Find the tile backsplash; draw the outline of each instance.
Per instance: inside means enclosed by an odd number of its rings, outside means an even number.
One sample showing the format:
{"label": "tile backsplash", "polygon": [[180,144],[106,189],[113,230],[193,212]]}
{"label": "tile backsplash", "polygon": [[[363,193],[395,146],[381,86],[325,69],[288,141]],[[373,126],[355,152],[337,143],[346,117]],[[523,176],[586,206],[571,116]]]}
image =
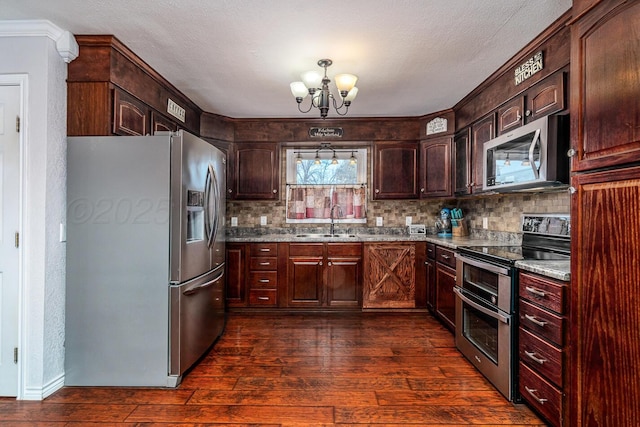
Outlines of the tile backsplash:
{"label": "tile backsplash", "polygon": [[[482,230],[482,221],[486,216],[488,223],[488,230],[506,232],[519,232],[522,213],[568,213],[570,209],[570,197],[567,191],[548,193],[515,193],[454,199],[418,200],[368,201],[367,224],[349,224],[349,228],[354,229],[361,227],[375,227],[375,217],[382,217],[384,227],[404,227],[406,217],[411,216],[413,224],[424,224],[432,229],[441,206],[462,208],[471,230]],[[230,217],[237,217],[239,227],[260,227],[260,216],[267,216],[267,227],[274,228],[300,227],[300,224],[287,224],[285,218],[285,201],[231,201],[227,202],[226,225],[230,226]]]}

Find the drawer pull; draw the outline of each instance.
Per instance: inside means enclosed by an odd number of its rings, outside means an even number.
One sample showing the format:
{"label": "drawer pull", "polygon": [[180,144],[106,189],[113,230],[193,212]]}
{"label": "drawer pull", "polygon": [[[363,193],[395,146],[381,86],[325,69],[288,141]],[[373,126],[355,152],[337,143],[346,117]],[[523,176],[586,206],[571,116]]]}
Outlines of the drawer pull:
{"label": "drawer pull", "polygon": [[536,357],[536,353],[535,352],[531,352],[525,351],[524,352],[526,355],[527,356],[534,361],[542,365],[543,364],[548,361],[547,360],[547,359]]}
{"label": "drawer pull", "polygon": [[441,257],[447,260],[450,259],[450,256],[449,256],[445,254],[441,254]]}
{"label": "drawer pull", "polygon": [[532,322],[533,323],[541,327],[545,327],[545,326],[548,322],[540,320],[539,320],[534,316],[526,314],[525,313],[525,318]]}
{"label": "drawer pull", "polygon": [[261,247],[260,252],[270,252],[270,249],[268,248],[262,248]]}
{"label": "drawer pull", "polygon": [[542,291],[532,287],[526,286],[525,289],[530,293],[539,297],[540,297],[544,298],[546,295],[546,293]]}
{"label": "drawer pull", "polygon": [[538,397],[535,393],[537,392],[537,389],[531,389],[526,386],[525,385],[525,389],[538,403],[542,404],[541,405],[545,403],[548,399]]}
{"label": "drawer pull", "polygon": [[261,296],[260,297],[259,295],[258,300],[265,301],[269,301],[270,299],[269,297]]}
{"label": "drawer pull", "polygon": [[267,266],[271,264],[270,262],[260,262],[259,265],[263,266]]}
{"label": "drawer pull", "polygon": [[262,283],[268,283],[271,281],[268,279],[260,279],[259,282]]}

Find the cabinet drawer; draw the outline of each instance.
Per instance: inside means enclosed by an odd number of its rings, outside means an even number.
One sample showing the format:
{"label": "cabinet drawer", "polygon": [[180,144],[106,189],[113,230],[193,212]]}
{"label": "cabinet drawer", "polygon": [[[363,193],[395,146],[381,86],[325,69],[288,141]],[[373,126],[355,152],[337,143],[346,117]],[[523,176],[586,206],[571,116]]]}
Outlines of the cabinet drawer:
{"label": "cabinet drawer", "polygon": [[277,270],[277,257],[250,257],[250,270]]}
{"label": "cabinet drawer", "polygon": [[520,361],[525,363],[559,387],[563,386],[562,377],[562,350],[545,341],[524,329],[520,327],[519,332],[519,357]]}
{"label": "cabinet drawer", "polygon": [[455,255],[454,251],[438,246],[436,246],[436,261],[455,269],[456,265]]}
{"label": "cabinet drawer", "polygon": [[270,306],[277,306],[277,291],[274,289],[267,290],[265,289],[252,289],[249,293],[249,305]]}
{"label": "cabinet drawer", "polygon": [[362,247],[360,243],[353,244],[345,243],[327,243],[327,252],[328,256],[362,256]]}
{"label": "cabinet drawer", "polygon": [[315,256],[322,257],[324,244],[322,243],[309,243],[305,244],[291,243],[289,245],[289,256]]}
{"label": "cabinet drawer", "polygon": [[436,245],[433,243],[427,243],[426,249],[427,253],[427,257],[430,259],[435,259],[436,257]]}
{"label": "cabinet drawer", "polygon": [[523,300],[520,300],[519,309],[520,325],[533,332],[542,338],[547,340],[561,347],[563,346],[563,335],[564,319],[561,317],[549,311],[540,308]]}
{"label": "cabinet drawer", "polygon": [[277,243],[260,243],[258,244],[251,244],[250,253],[252,257],[261,257],[263,256],[268,257],[277,256]]}
{"label": "cabinet drawer", "polygon": [[277,271],[266,271],[262,272],[258,271],[259,272],[249,272],[249,282],[248,284],[250,289],[259,288],[277,288]]}
{"label": "cabinet drawer", "polygon": [[519,296],[527,299],[549,309],[561,314],[565,314],[565,294],[567,287],[564,283],[552,281],[541,277],[524,273],[520,273],[519,284]]}
{"label": "cabinet drawer", "polygon": [[521,362],[519,365],[520,369],[519,390],[524,399],[528,402],[554,425],[561,426],[561,417],[563,404],[561,391],[556,388]]}

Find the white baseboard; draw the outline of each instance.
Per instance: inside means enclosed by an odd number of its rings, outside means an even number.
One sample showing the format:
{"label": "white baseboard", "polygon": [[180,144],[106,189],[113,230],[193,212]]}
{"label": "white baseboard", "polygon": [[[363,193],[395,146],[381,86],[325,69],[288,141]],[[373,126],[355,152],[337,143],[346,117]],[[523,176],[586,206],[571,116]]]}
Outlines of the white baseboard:
{"label": "white baseboard", "polygon": [[24,392],[22,396],[22,400],[43,400],[47,397],[59,390],[64,386],[64,381],[65,377],[64,373],[63,373],[51,381],[40,388],[31,387],[27,387]]}

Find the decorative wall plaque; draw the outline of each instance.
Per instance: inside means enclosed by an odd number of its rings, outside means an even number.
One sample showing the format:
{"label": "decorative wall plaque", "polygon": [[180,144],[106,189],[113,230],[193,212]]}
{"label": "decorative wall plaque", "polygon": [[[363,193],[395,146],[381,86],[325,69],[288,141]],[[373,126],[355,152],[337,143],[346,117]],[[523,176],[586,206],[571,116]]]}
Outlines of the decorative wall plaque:
{"label": "decorative wall plaque", "polygon": [[446,132],[448,127],[447,119],[441,117],[437,117],[427,123],[426,130],[426,135],[429,135],[437,133]]}
{"label": "decorative wall plaque", "polygon": [[521,65],[515,69],[515,85],[518,85],[535,74],[543,69],[543,53],[544,52],[540,51]]}
{"label": "decorative wall plaque", "polygon": [[310,127],[309,130],[309,137],[334,137],[343,138],[343,128],[339,127]]}
{"label": "decorative wall plaque", "polygon": [[179,120],[184,123],[185,121],[185,109],[180,106],[171,99],[169,97],[168,102],[167,109],[167,113],[168,113]]}

